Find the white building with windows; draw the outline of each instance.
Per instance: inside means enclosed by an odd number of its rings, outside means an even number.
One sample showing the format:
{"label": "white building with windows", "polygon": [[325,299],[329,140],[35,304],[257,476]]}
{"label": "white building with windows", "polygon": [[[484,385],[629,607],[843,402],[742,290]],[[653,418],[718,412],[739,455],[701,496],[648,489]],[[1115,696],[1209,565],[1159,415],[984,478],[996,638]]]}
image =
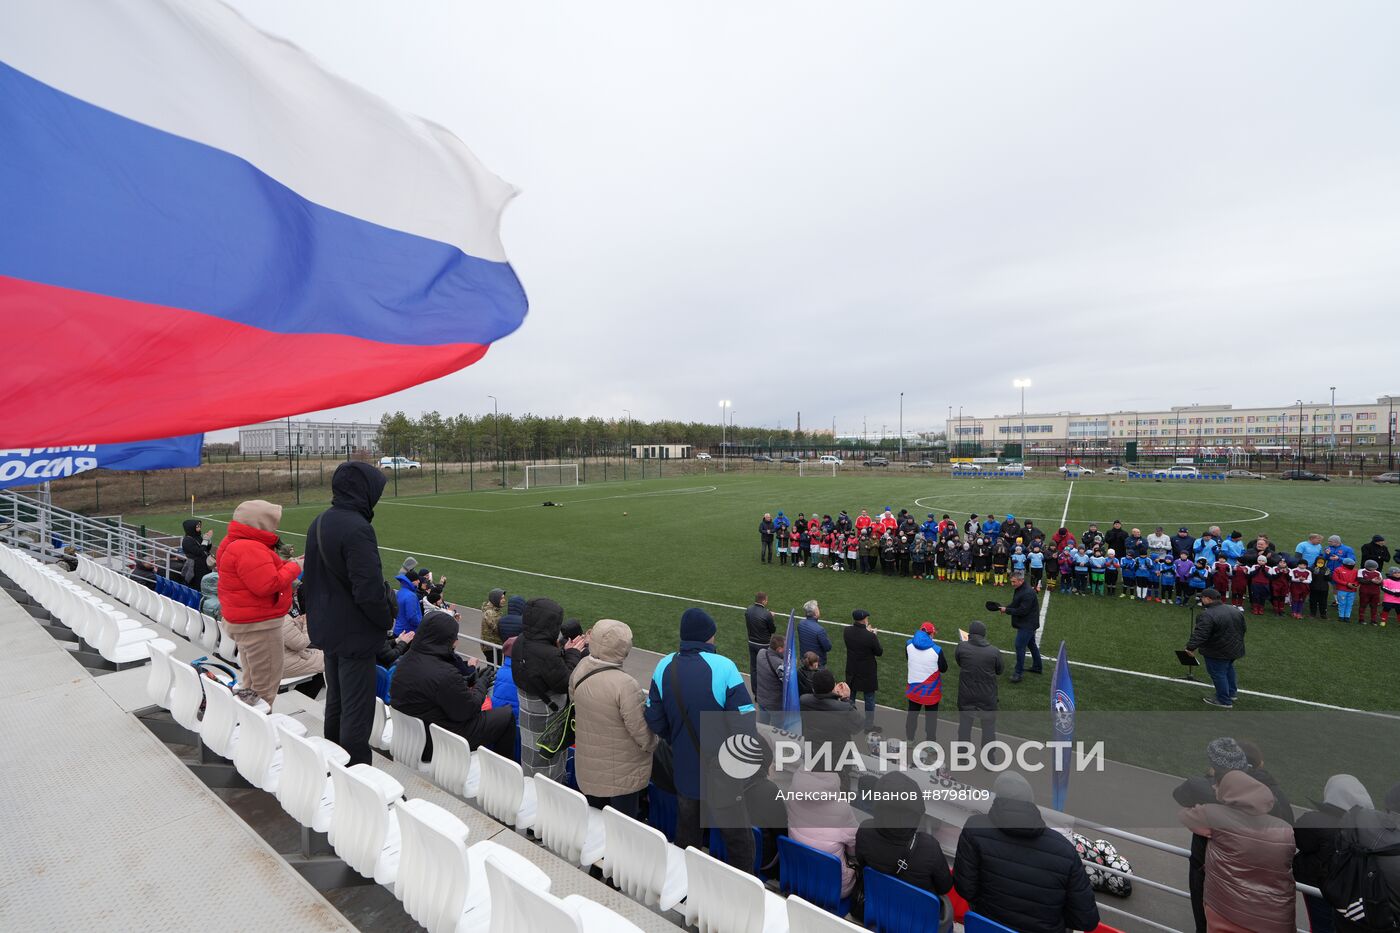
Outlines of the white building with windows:
{"label": "white building with windows", "polygon": [[1133,440],[1143,447],[1201,446],[1222,447],[1356,448],[1385,445],[1395,437],[1400,419],[1400,395],[1387,395],[1370,404],[1336,404],[1312,402],[1274,407],[1236,408],[1228,404],[1194,404],[1162,410],[1119,411],[1100,414],[1070,412],[1013,414],[982,418],[965,415],[948,422],[948,436],[951,442],[974,443],[997,447],[1025,439],[1027,448],[1071,443],[1091,445],[1096,440],[1118,448]]}
{"label": "white building with windows", "polygon": [[290,448],[305,455],[332,454],[344,455],[359,450],[377,451],[380,424],[331,421],[316,421],[291,419],[248,426],[239,429],[239,449],[242,454],[262,454],[285,455]]}

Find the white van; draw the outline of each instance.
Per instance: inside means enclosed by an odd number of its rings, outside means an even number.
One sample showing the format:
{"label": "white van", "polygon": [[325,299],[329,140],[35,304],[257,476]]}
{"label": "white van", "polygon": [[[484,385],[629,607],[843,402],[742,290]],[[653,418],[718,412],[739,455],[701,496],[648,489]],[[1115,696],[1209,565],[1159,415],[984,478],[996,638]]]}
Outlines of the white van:
{"label": "white van", "polygon": [[844,461],[840,458],[834,455],[823,455],[819,458],[819,462],[825,464],[834,464],[838,466],[843,465]]}

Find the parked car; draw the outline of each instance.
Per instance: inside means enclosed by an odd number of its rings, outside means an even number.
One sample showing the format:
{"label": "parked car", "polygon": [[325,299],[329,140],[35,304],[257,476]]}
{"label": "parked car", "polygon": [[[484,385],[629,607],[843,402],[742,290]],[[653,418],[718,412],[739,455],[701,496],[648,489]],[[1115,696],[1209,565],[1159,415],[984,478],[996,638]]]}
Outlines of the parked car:
{"label": "parked car", "polygon": [[1280,473],[1280,479],[1285,480],[1293,480],[1322,481],[1326,482],[1330,481],[1329,477],[1306,470],[1289,470]]}
{"label": "parked car", "polygon": [[1253,479],[1262,480],[1266,477],[1262,474],[1240,469],[1226,471],[1225,476],[1230,479]]}
{"label": "parked car", "polygon": [[1394,471],[1380,474],[1374,477],[1372,482],[1383,483],[1400,484],[1400,472],[1392,472]]}
{"label": "parked car", "polygon": [[834,455],[823,455],[819,458],[819,462],[824,464],[831,463],[829,464],[843,465],[844,462],[841,458]]}
{"label": "parked car", "polygon": [[421,463],[404,457],[399,457],[385,456],[380,459],[379,463],[380,469],[406,469],[410,470],[417,469],[421,469]]}
{"label": "parked car", "polygon": [[1092,475],[1096,472],[1093,469],[1079,466],[1062,465],[1058,468],[1060,472],[1069,472],[1072,470],[1082,474],[1087,474]]}
{"label": "parked car", "polygon": [[695,459],[699,460],[708,461],[713,459],[711,454],[704,452],[700,452],[695,455]]}
{"label": "parked car", "polygon": [[1195,477],[1200,475],[1199,469],[1193,466],[1185,465],[1175,465],[1170,467],[1154,469],[1152,475],[1156,478],[1174,478]]}
{"label": "parked car", "polygon": [[951,468],[956,470],[973,471],[982,471],[982,465],[974,463],[951,463]]}
{"label": "parked car", "polygon": [[1127,468],[1120,466],[1112,466],[1103,470],[1103,475],[1112,475],[1121,476],[1126,475],[1130,472]]}
{"label": "parked car", "polygon": [[1001,469],[1013,472],[1031,472],[1032,468],[1020,462],[1010,462],[999,468]]}
{"label": "parked car", "polygon": [[784,463],[797,464],[803,462],[800,457],[793,455],[788,455],[781,458],[781,462]]}
{"label": "parked car", "polygon": [[890,465],[890,461],[885,457],[878,456],[869,458],[864,461],[864,465],[867,467],[887,467]]}
{"label": "parked car", "polygon": [[751,457],[753,462],[764,462],[769,463],[774,462],[773,457],[763,454],[756,454]]}
{"label": "parked car", "polygon": [[910,468],[925,469],[932,468],[936,466],[935,462],[927,459],[923,459],[907,465]]}

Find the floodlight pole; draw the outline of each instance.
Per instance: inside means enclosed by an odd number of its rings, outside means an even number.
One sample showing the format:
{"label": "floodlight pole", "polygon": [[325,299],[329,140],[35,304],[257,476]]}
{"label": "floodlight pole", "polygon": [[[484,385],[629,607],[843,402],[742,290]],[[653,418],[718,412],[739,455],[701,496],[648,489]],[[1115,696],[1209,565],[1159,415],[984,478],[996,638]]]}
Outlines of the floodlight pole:
{"label": "floodlight pole", "polygon": [[903,443],[904,439],[903,434],[902,419],[902,415],[904,392],[900,392],[899,399],[899,445],[898,449],[899,453],[899,458],[903,460]]}
{"label": "floodlight pole", "polygon": [[506,488],[506,475],[503,454],[501,449],[499,416],[498,399],[493,395],[487,395],[493,402],[495,433],[495,443],[497,456],[501,471],[501,484],[502,488]]}
{"label": "floodlight pole", "polygon": [[1335,404],[1335,397],[1336,387],[1331,385],[1330,389],[1331,395],[1330,418],[1330,446],[1334,457],[1337,445],[1337,430]]}
{"label": "floodlight pole", "polygon": [[1020,389],[1021,419],[1020,442],[1020,459],[1024,467],[1026,460],[1025,396],[1025,390],[1032,385],[1031,380],[1027,378],[1018,378],[1013,381],[1013,386]]}
{"label": "floodlight pole", "polygon": [[626,445],[626,454],[624,458],[624,481],[626,481],[626,472],[628,460],[632,458],[633,453],[631,449],[630,438],[630,431],[632,420],[632,412],[628,409],[623,409],[627,416]]}
{"label": "floodlight pole", "polygon": [[727,421],[728,411],[732,406],[731,400],[720,400],[719,405],[721,412],[722,440],[722,449],[721,470],[727,472]]}
{"label": "floodlight pole", "polygon": [[1299,427],[1298,440],[1298,449],[1295,458],[1295,462],[1299,462],[1302,460],[1303,440],[1303,415],[1302,408],[1303,404],[1301,399],[1297,399],[1298,413],[1298,423]]}

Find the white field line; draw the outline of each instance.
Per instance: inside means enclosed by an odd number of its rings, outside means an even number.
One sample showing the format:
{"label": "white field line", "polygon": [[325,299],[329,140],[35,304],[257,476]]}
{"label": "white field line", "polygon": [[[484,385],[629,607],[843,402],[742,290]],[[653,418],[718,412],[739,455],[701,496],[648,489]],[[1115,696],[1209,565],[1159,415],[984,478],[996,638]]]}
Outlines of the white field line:
{"label": "white field line", "polygon": [[[1051,592],[1047,587],[1041,603],[1037,631],[1035,637],[1035,642],[1038,649],[1041,644],[1042,635],[1045,628]],[[1058,528],[1066,528],[1067,516],[1075,482],[1071,480],[1067,494],[1064,508]]]}
{"label": "white field line", "polygon": [[[670,490],[661,490],[649,492],[617,494],[608,496],[558,500],[564,505],[610,500],[665,496],[691,495],[718,491],[718,487],[711,485],[706,486],[686,487]],[[537,503],[493,509],[485,509],[406,502],[392,499],[386,500],[381,499],[378,505],[389,505],[427,509],[487,513],[492,513],[526,509],[537,509],[542,506]]]}
{"label": "white field line", "polygon": [[[380,545],[379,550],[393,554],[413,555],[521,575],[685,602],[693,605],[710,606],[743,612],[748,607],[695,597],[676,595],[581,579],[549,574],[414,550],[408,550]],[[1162,675],[1101,665],[1076,660],[1073,666],[1094,670],[1213,690],[1213,686],[1207,682],[1189,681]],[[1280,695],[1241,689],[1240,694],[1256,696],[1318,708],[1400,720],[1398,716]],[[881,629],[878,633],[908,639],[914,634]],[[821,623],[838,629],[844,628],[845,624],[821,619]],[[209,515],[196,516],[222,524],[229,523]],[[934,639],[941,644],[956,646],[957,641]],[[998,649],[1007,656],[1015,654],[1010,649]],[[304,534],[289,532],[282,534],[305,538]],[[1056,658],[1047,658],[1050,663],[1055,663]]]}

